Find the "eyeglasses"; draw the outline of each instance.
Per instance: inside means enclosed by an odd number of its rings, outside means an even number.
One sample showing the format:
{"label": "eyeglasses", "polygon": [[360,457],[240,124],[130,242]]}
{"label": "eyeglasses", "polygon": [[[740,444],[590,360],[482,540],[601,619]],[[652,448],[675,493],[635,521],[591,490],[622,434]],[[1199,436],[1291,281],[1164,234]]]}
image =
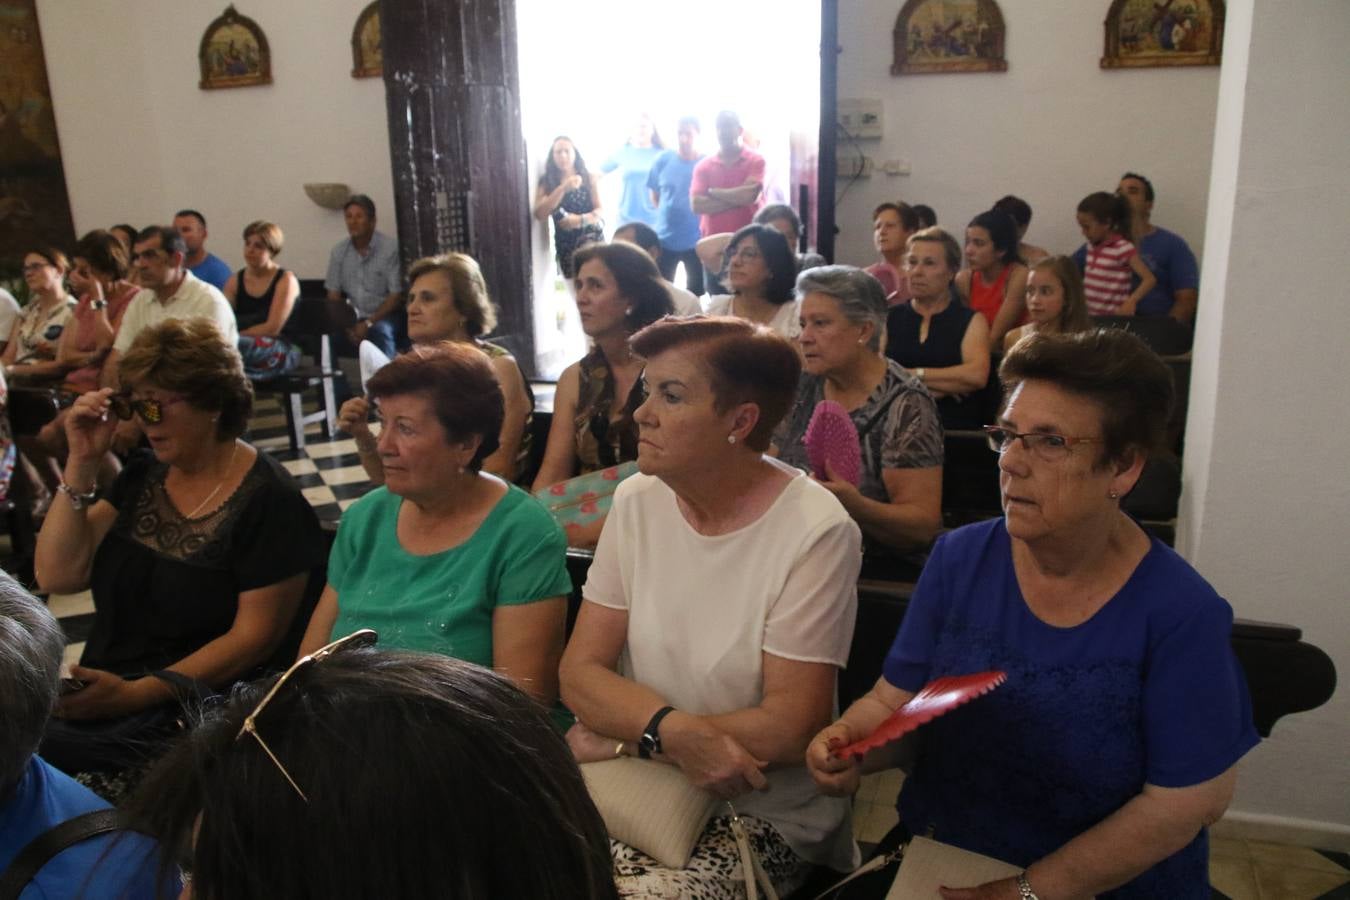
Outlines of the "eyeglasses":
{"label": "eyeglasses", "polygon": [[184,401],[186,398],[180,397],[164,399],[152,398],[135,399],[128,393],[119,393],[109,397],[110,408],[119,419],[129,420],[135,414],[148,424],[157,424],[162,421],[164,408]]}
{"label": "eyeglasses", "polygon": [[22,273],[26,275],[31,273],[40,272],[49,267],[55,267],[50,263],[43,262],[39,263],[30,263],[22,266]]}
{"label": "eyeglasses", "polygon": [[366,647],[376,645],[378,634],[373,629],[362,629],[326,645],[298,660],[278,678],[251,713],[246,717],[235,739],[239,740],[246,733],[252,735],[302,799],[307,803],[307,796],[257,731],[256,720],[285,684],[299,671],[309,665],[323,661],[342,649]]}
{"label": "eyeglasses", "polygon": [[728,261],[734,260],[753,261],[762,258],[762,254],[758,248],[750,245],[742,245],[732,253],[728,254]]}
{"label": "eyeglasses", "polygon": [[1038,432],[1028,433],[1019,433],[1003,427],[991,425],[983,427],[990,449],[1001,454],[1007,451],[1014,441],[1020,439],[1024,449],[1030,451],[1043,461],[1050,462],[1060,461],[1068,456],[1074,446],[1084,444],[1103,443],[1102,438],[1071,437],[1053,433]]}

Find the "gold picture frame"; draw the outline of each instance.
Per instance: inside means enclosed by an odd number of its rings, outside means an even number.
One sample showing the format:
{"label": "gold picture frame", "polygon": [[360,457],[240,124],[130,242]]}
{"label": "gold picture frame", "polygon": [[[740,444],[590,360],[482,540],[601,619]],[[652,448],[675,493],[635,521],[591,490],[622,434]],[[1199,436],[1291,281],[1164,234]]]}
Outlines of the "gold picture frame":
{"label": "gold picture frame", "polygon": [[1101,68],[1173,67],[1178,66],[1216,66],[1221,64],[1225,8],[1223,0],[1113,0],[1104,23],[1104,53],[1100,61]]}
{"label": "gold picture frame", "polygon": [[1006,28],[1002,14],[995,0],[908,0],[898,15],[893,33],[893,64],[890,71],[893,76],[908,74],[984,72],[1002,72],[1008,70],[1005,56]]}
{"label": "gold picture frame", "polygon": [[202,37],[199,49],[199,60],[201,75],[199,87],[204,90],[231,88],[272,84],[270,50],[266,36],[254,20],[238,13],[232,4],[208,26]]}
{"label": "gold picture frame", "polygon": [[353,78],[381,77],[383,73],[382,54],[382,34],[378,0],[374,0],[360,12],[353,29],[351,40],[353,63],[351,74]]}

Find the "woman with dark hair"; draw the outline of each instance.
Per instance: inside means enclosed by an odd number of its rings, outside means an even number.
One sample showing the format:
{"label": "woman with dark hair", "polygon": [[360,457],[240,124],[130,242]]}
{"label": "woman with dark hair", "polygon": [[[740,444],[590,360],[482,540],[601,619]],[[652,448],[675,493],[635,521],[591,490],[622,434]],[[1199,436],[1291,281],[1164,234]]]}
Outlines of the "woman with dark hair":
{"label": "woman with dark hair", "polygon": [[132,251],[132,246],[135,242],[138,231],[134,226],[124,223],[120,223],[109,227],[107,230],[115,236],[122,244],[129,258]]}
{"label": "woman with dark hair", "polygon": [[1020,324],[1025,312],[1024,302],[1027,268],[1019,259],[1017,233],[1013,221],[1007,214],[997,210],[990,210],[976,216],[967,227],[965,249],[966,268],[957,273],[954,283],[966,305],[982,315],[989,326],[988,346],[992,352],[1002,347],[1003,336],[1012,328]]}
{"label": "woman with dark hair", "polygon": [[968,396],[984,388],[989,378],[988,327],[983,317],[956,300],[951,283],[961,258],[961,248],[948,233],[937,227],[920,230],[909,241],[905,266],[912,296],[909,302],[891,308],[887,319],[886,356],[900,363],[922,381],[936,400],[943,425],[949,429],[978,428],[984,418],[976,403],[968,402]]}
{"label": "woman with dark hair", "polygon": [[[620,484],[583,591],[584,599],[561,669],[563,698],[579,719],[567,737],[580,762],[636,754],[676,765],[691,784],[732,800],[765,872],[781,895],[800,885],[811,863],[847,870],[855,863],[847,802],[818,795],[801,763],[807,740],[832,716],[837,672],[846,661],[854,623],[860,539],[858,528],[830,493],[804,473],[765,455],[773,432],[794,396],[801,364],[793,345],[767,328],[729,317],[662,320],[634,336],[632,349],[646,360],[647,399],[635,414],[640,427],[639,473]],[[729,815],[715,815],[703,832],[685,869],[668,869],[633,847],[614,841],[614,861],[622,896],[728,898],[745,896]]]}
{"label": "woman with dark hair", "polygon": [[376,403],[382,423],[378,444],[386,484],[364,495],[345,512],[329,558],[328,583],[304,635],[303,653],[361,628],[376,628],[391,647],[447,655],[492,668],[506,675],[547,708],[557,699],[557,674],[570,581],[564,563],[566,542],[546,508],[522,490],[482,471],[482,462],[496,450],[504,416],[502,389],[488,356],[466,343],[418,345],[386,364],[368,381],[367,394]]}
{"label": "woman with dark hair", "polygon": [[728,315],[766,326],[790,340],[800,333],[799,313],[793,294],[797,270],[795,256],[786,239],[777,229],[761,224],[750,224],[738,230],[727,245],[724,255],[727,273],[726,283],[733,293],[711,297],[707,311],[710,316]]}
{"label": "woman with dark hair", "polygon": [[1024,239],[1032,217],[1032,209],[1026,201],[1014,195],[1006,195],[994,203],[992,210],[1003,212],[1013,220],[1018,240],[1018,254],[1020,261],[1029,266],[1049,256],[1049,252],[1040,247],[1026,243]]}
{"label": "woman with dark hair", "polygon": [[[1120,507],[1152,454],[1162,451],[1174,392],[1168,368],[1137,338],[1119,329],[1061,335],[1034,334],[1015,345],[999,370],[1006,392],[997,425],[987,427],[990,446],[998,453],[1004,517],[958,529],[938,538],[876,686],[810,743],[806,761],[823,792],[847,796],[857,789],[859,773],[894,765],[894,747],[871,752],[860,765],[831,752],[867,734],[933,678],[991,670],[1005,671],[1007,682],[995,692],[927,725],[898,800],[901,824],[881,845],[890,848],[908,832],[1024,866],[1023,874],[963,891],[943,891],[948,900],[1005,897],[1209,898],[1207,826],[1220,818],[1234,791],[1237,761],[1258,742],[1244,678],[1230,645],[1232,609],[1181,556],[1148,534]],[[850,896],[883,896],[883,884]]]}
{"label": "woman with dark hair", "polygon": [[57,360],[58,345],[66,328],[71,322],[76,302],[65,290],[65,279],[69,266],[67,256],[55,247],[41,246],[30,250],[23,255],[23,276],[32,297],[16,318],[8,342],[0,359],[6,377],[11,383],[25,380],[52,383],[57,382],[69,367]]}
{"label": "woman with dark hair", "polygon": [[73,368],[65,374],[65,388],[78,394],[97,389],[102,363],[111,349],[125,309],[140,288],[126,280],[129,270],[129,255],[117,238],[107,231],[92,231],[83,236],[74,247],[68,281],[79,298],[72,314],[73,322],[63,333],[57,352],[57,361]]}
{"label": "woman with dark hair", "polygon": [[507,680],[476,666],[433,655],[383,652],[358,646],[375,638],[368,630],[302,661],[284,676],[240,689],[155,767],[126,811],[138,828],[179,849],[193,900],[268,900],[280,897],[323,897],[332,900],[428,897],[462,900],[529,897],[544,900],[617,900],[605,828],[566,746],[537,705]]}
{"label": "woman with dark hair", "polygon": [[[629,349],[629,340],[635,332],[672,312],[671,299],[654,261],[637,246],[620,242],[587,246],[577,252],[576,300],[583,330],[594,346],[588,354],[563,372],[558,382],[548,443],[534,486],[536,491],[572,477],[633,460],[637,458],[637,428],[631,416],[643,399],[639,379],[643,364]],[[603,518],[586,529],[569,528],[568,539],[571,546],[594,546],[603,523]]]}
{"label": "woman with dark hair", "polygon": [[824,266],[802,272],[797,282],[802,328],[799,339],[804,370],[793,405],[774,440],[781,460],[804,470],[811,470],[804,439],[817,404],[826,400],[838,403],[848,412],[858,432],[862,453],[862,481],[856,486],[841,478],[818,479],[835,495],[865,533],[868,570],[879,571],[900,554],[927,547],[941,526],[943,433],[935,402],[916,377],[881,352],[888,307],[879,282],[863,270],[848,266]]}
{"label": "woman with dark hair", "polygon": [[273,258],[282,251],[285,236],[279,226],[263,220],[255,220],[243,229],[245,267],[229,277],[222,291],[234,309],[239,333],[238,346],[245,365],[246,375],[255,381],[269,379],[292,369],[298,364],[299,350],[281,335],[299,296],[299,282],[295,275],[277,264]]}
{"label": "woman with dark hair", "polygon": [[1069,333],[1088,330],[1089,322],[1081,276],[1073,260],[1065,255],[1044,258],[1030,265],[1027,282],[1026,303],[1029,320],[1027,324],[1012,330],[1005,337],[1003,349],[1005,353],[1022,338],[1032,333]]}
{"label": "woman with dark hair", "polygon": [[[133,744],[174,731],[175,685],[195,681],[216,689],[252,675],[294,648],[285,646],[312,569],[323,561],[324,540],[312,509],[281,465],[240,439],[252,408],[252,392],[237,351],[208,319],[169,320],[142,330],[120,361],[121,395],[107,388],[85,394],[72,407],[64,425],[69,446],[63,483],[39,535],[34,565],[42,590],[66,594],[91,588],[96,616],[79,665],[71,673],[85,686],[62,697],[41,752],[52,763],[69,772],[121,770],[135,763],[147,750]],[[99,496],[94,477],[109,447],[118,419],[138,416],[154,455],[130,461],[104,497]]]}
{"label": "woman with dark hair", "polygon": [[568,136],[559,136],[552,142],[543,175],[537,184],[533,209],[534,216],[541,222],[553,219],[556,257],[560,274],[570,282],[577,270],[573,260],[574,252],[585,244],[604,240],[602,211],[597,179],[588,170],[582,157]]}
{"label": "woman with dark hair", "polygon": [[[483,460],[483,470],[514,483],[528,464],[530,455],[530,426],[534,404],[533,395],[514,357],[505,349],[482,338],[496,328],[497,312],[477,262],[465,253],[448,253],[415,261],[408,273],[410,286],[406,306],[408,335],[414,347],[447,341],[477,348],[488,357],[499,381],[504,400],[504,416],[496,450]],[[362,466],[375,485],[384,484],[384,474],[376,438],[369,429],[370,400],[356,396],[341,405],[338,427],[354,437]]]}

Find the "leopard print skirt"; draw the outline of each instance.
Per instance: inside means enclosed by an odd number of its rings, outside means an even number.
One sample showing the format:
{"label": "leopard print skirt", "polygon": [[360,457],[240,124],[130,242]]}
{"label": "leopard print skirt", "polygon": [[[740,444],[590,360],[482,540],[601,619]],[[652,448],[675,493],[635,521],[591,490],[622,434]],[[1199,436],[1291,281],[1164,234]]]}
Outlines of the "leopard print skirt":
{"label": "leopard print skirt", "polygon": [[[620,896],[634,900],[680,900],[685,897],[700,900],[743,900],[747,896],[740,856],[728,816],[718,816],[710,820],[694,849],[689,864],[683,869],[668,868],[631,846],[611,839],[611,853]],[[751,846],[780,896],[785,895],[801,885],[812,867],[795,855],[780,834],[765,820],[741,816]]]}

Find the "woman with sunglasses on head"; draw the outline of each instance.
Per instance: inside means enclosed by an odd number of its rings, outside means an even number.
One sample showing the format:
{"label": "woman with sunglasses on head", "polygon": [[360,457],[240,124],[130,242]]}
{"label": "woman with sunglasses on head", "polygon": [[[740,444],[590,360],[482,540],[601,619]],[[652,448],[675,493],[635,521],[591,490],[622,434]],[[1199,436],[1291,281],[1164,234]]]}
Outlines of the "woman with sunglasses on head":
{"label": "woman with sunglasses on head", "polygon": [[374,637],[361,631],[280,678],[248,686],[206,717],[149,775],[126,811],[138,828],[181,850],[179,864],[194,900],[437,898],[445,900],[617,900],[605,826],[565,745],[536,704],[506,679],[477,666],[435,655],[386,652],[355,646]]}
{"label": "woman with sunglasses on head", "polygon": [[1004,517],[958,529],[938,538],[876,686],[809,744],[806,761],[822,791],[839,796],[857,791],[859,773],[894,765],[894,746],[870,752],[860,764],[833,752],[870,734],[887,716],[935,678],[1001,669],[1007,682],[988,695],[927,725],[897,803],[901,824],[888,843],[918,833],[1025,868],[1021,876],[942,894],[950,900],[1014,897],[1209,898],[1207,826],[1221,817],[1234,791],[1237,761],[1258,742],[1244,677],[1230,646],[1232,609],[1180,555],[1147,533],[1120,507],[1151,454],[1163,451],[1173,391],[1169,369],[1137,338],[1119,329],[1059,335],[1033,334],[1012,347],[999,369],[1005,393],[997,424],[986,429],[999,461]]}
{"label": "woman with sunglasses on head", "polygon": [[801,330],[798,308],[793,292],[797,271],[795,254],[782,233],[769,225],[751,223],[734,234],[724,253],[726,268],[726,284],[733,293],[711,297],[707,311],[712,316],[730,315],[767,326],[785,338],[795,339]]}
{"label": "woman with sunglasses on head", "polygon": [[[69,450],[62,484],[39,536],[34,566],[42,590],[65,594],[91,588],[96,616],[80,662],[71,672],[83,687],[62,697],[42,750],[47,759],[66,771],[119,771],[134,763],[138,750],[129,741],[154,739],[172,724],[176,685],[219,689],[293,652],[299,627],[296,618],[311,571],[324,560],[324,541],[313,511],[282,466],[240,439],[252,408],[252,392],[238,353],[208,319],[171,320],[145,328],[119,362],[122,395],[105,388],[79,397],[65,420]],[[154,454],[133,458],[104,496],[95,490],[95,476],[120,417],[138,418]]]}
{"label": "woman with sunglasses on head", "polygon": [[69,265],[66,255],[54,247],[42,246],[23,254],[23,272],[31,297],[15,321],[0,361],[11,385],[26,381],[55,384],[70,366],[57,361],[57,350],[63,333],[71,322],[76,302],[66,291],[65,280]]}

